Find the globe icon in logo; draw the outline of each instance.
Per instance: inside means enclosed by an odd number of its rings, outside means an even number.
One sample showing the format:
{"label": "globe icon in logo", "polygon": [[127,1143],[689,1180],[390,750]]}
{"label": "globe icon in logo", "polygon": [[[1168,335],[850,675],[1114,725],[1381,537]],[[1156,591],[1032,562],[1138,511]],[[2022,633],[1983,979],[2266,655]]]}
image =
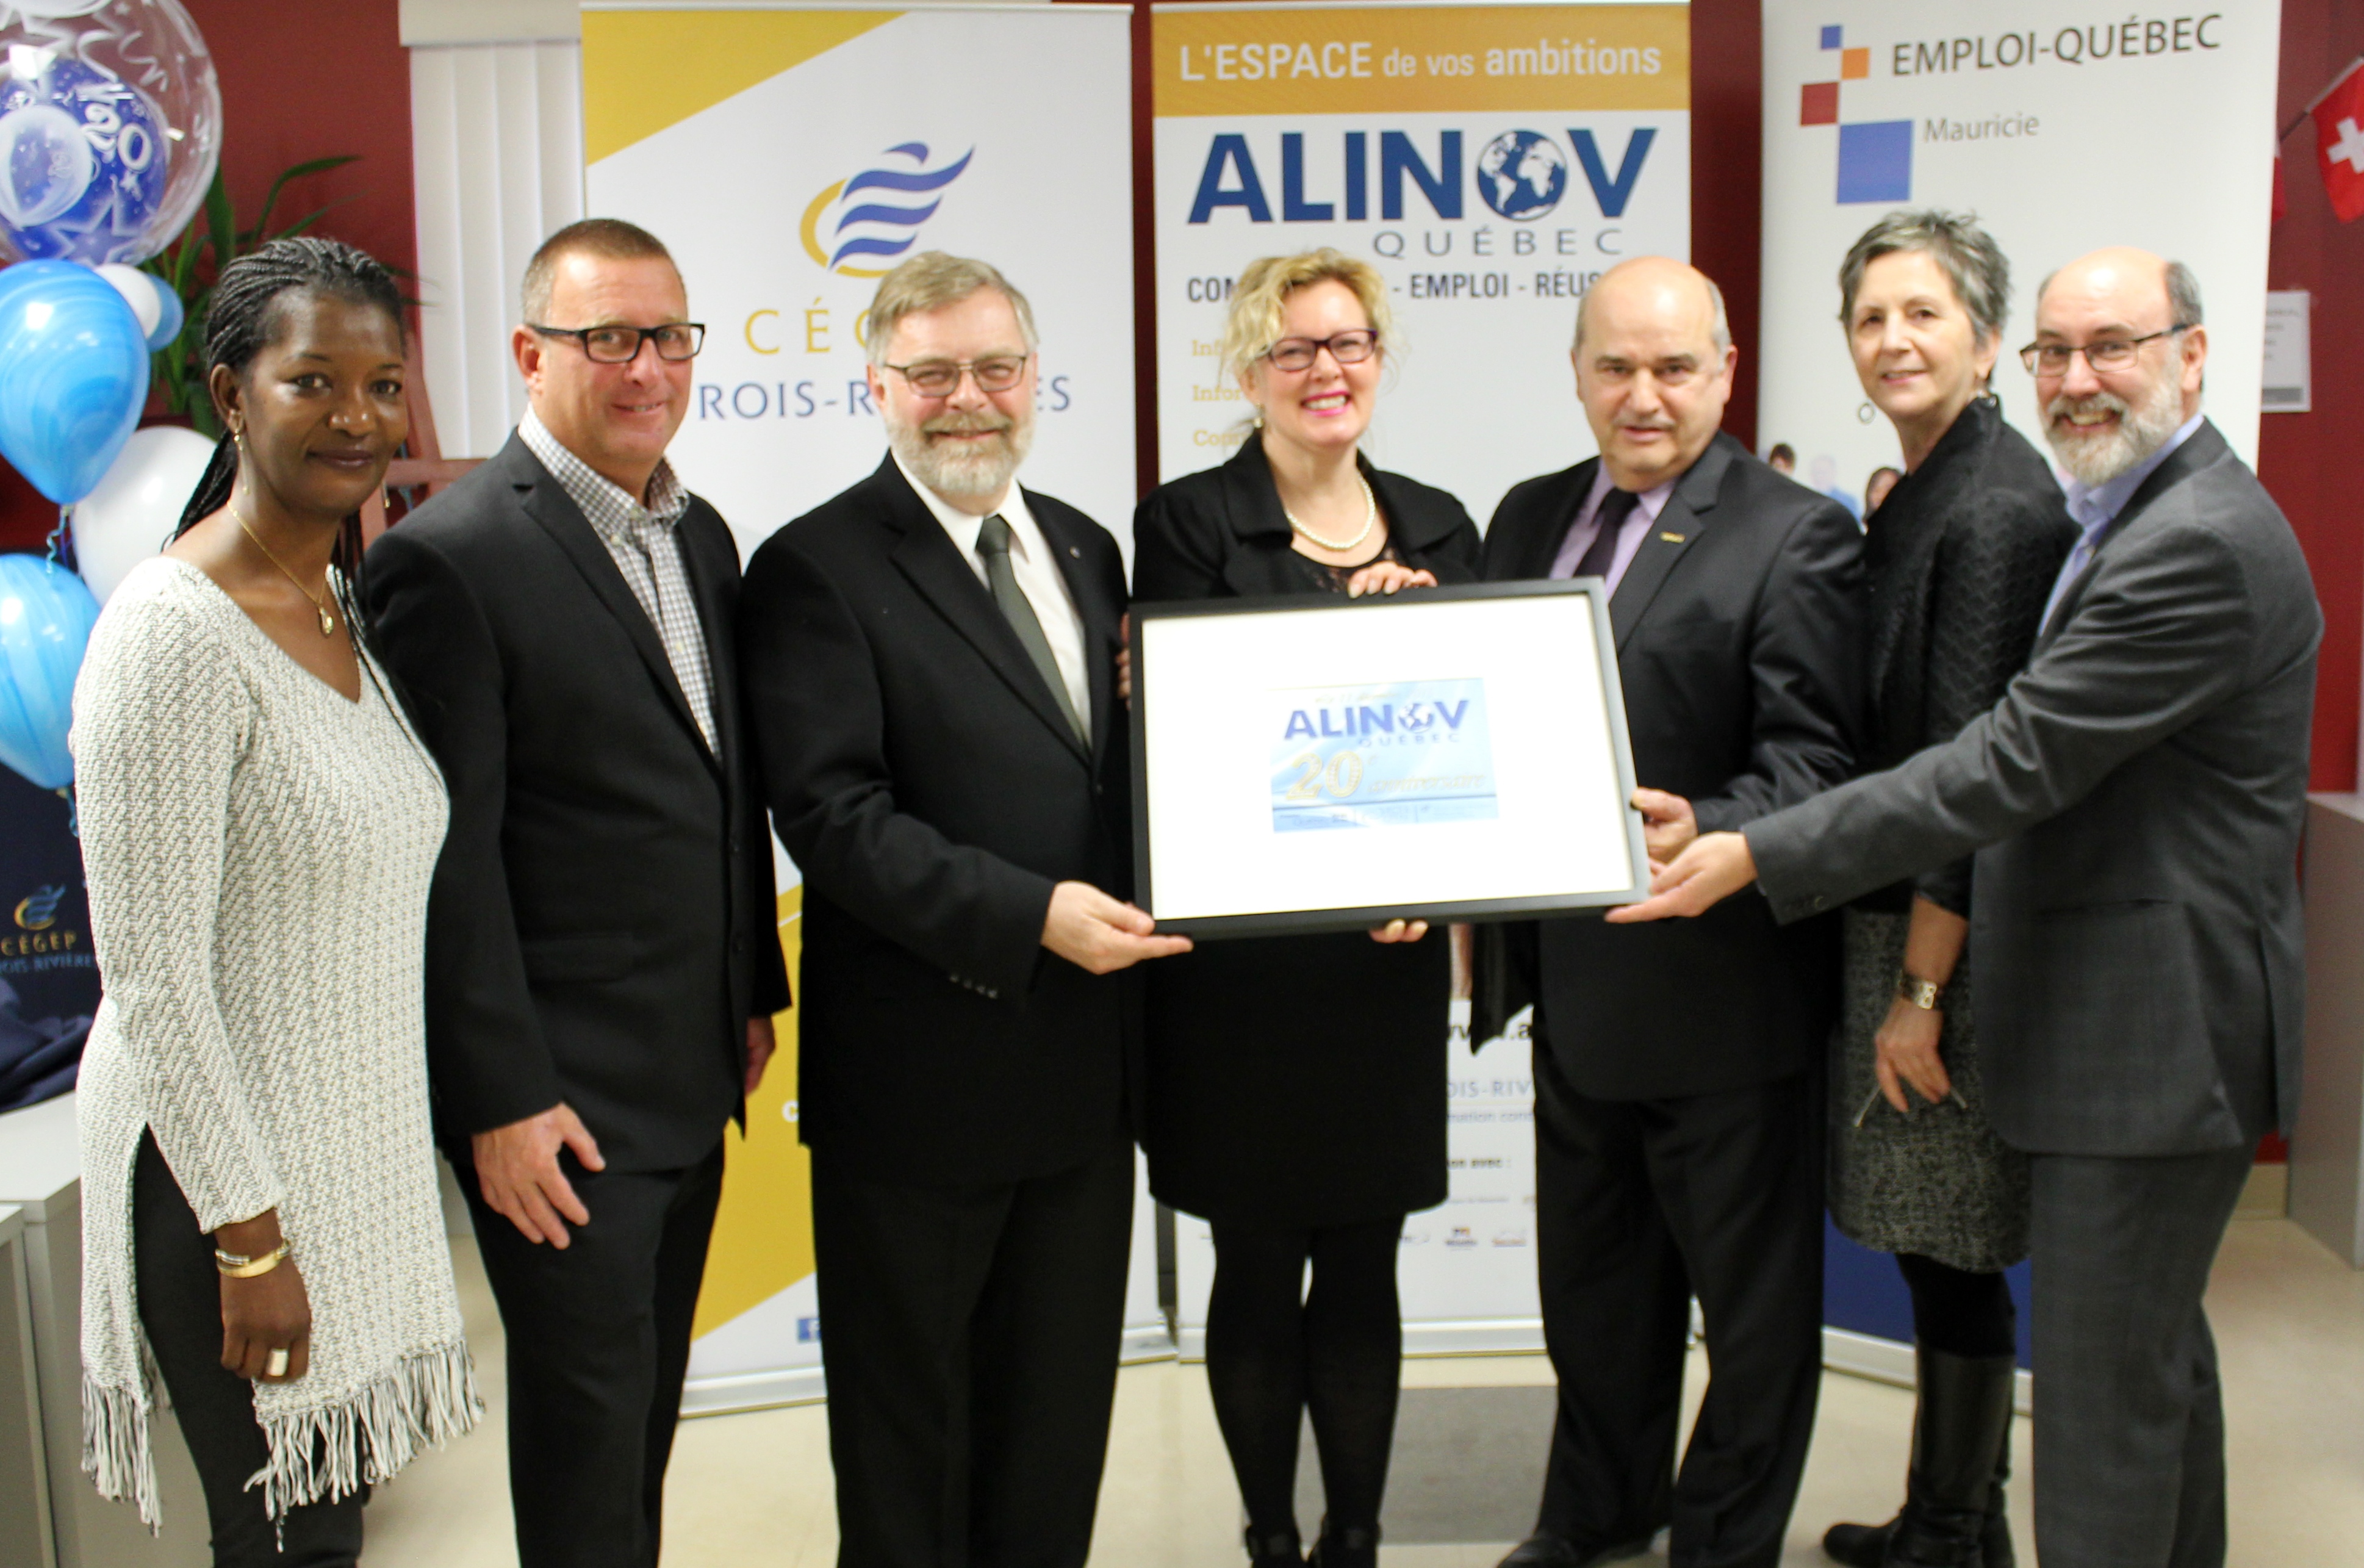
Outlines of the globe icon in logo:
{"label": "globe icon in logo", "polygon": [[1524,221],[1550,213],[1566,192],[1568,177],[1567,162],[1557,144],[1542,133],[1518,129],[1497,137],[1483,149],[1477,162],[1477,184],[1482,198],[1494,212],[1507,219]]}

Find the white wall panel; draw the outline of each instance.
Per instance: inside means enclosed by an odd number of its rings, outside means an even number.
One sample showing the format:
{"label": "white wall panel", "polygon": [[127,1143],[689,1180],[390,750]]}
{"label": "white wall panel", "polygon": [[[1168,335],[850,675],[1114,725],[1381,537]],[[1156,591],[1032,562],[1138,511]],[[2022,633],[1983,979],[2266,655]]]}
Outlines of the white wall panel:
{"label": "white wall panel", "polygon": [[518,318],[518,283],[530,253],[547,234],[584,215],[579,45],[569,40],[414,47],[411,51],[412,111],[423,361],[443,456],[489,456],[498,450],[524,409],[524,394],[509,358],[508,335]]}

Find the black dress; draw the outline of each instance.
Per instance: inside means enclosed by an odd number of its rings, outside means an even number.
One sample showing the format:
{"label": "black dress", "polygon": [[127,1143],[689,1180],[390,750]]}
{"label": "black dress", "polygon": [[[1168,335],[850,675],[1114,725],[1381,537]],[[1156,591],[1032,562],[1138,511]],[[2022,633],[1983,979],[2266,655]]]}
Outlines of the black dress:
{"label": "black dress", "polygon": [[[1881,771],[1954,734],[1993,705],[2027,660],[2058,569],[2076,535],[2056,480],[2034,447],[2004,421],[1991,398],[1970,403],[1920,465],[1900,481],[1867,524],[1870,721],[1862,768]],[[1876,1095],[1875,1037],[1889,1011],[1916,893],[1957,914],[1969,914],[1970,867],[1965,860],[1860,899],[1844,913],[1844,1009],[1832,1058],[1828,1202],[1834,1222],[1847,1238],[1875,1249],[1928,1257],[1965,1272],[1997,1272],[2027,1254],[2028,1179],[2024,1157],[2003,1145],[1986,1120],[1976,1042],[1970,952],[1966,952],[1948,988],[1939,1047],[1955,1093],[1934,1106],[1907,1092],[1912,1113],[1901,1115]]]}
{"label": "black dress", "polygon": [[[1377,944],[1365,933],[1206,941],[1192,953],[1147,966],[1146,1148],[1153,1194],[1170,1206],[1210,1220],[1270,1226],[1325,1226],[1380,1219],[1434,1205],[1446,1198],[1446,1079],[1450,957],[1441,928],[1418,944]],[[1147,601],[1340,592],[1344,576],[1299,554],[1260,442],[1252,438],[1230,462],[1160,487],[1135,513],[1134,599]],[[1480,544],[1476,526],[1454,496],[1360,463],[1390,532],[1387,555],[1449,585],[1476,581]]]}

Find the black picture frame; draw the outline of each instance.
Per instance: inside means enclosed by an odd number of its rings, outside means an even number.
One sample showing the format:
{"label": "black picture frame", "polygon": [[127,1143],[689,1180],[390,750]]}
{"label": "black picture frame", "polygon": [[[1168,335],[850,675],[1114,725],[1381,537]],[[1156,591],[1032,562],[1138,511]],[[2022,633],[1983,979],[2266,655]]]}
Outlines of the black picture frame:
{"label": "black picture frame", "polygon": [[1594,913],[1647,897],[1648,865],[1640,816],[1627,805],[1622,812],[1628,884],[1616,888],[1432,902],[1386,902],[1301,910],[1159,917],[1153,848],[1154,781],[1150,769],[1150,734],[1157,720],[1160,674],[1149,654],[1150,631],[1159,621],[1278,614],[1291,616],[1393,615],[1413,622],[1427,608],[1470,601],[1550,599],[1588,601],[1600,681],[1600,711],[1606,718],[1619,802],[1629,801],[1637,783],[1625,717],[1606,585],[1599,578],[1449,586],[1350,599],[1343,596],[1271,596],[1135,604],[1132,609],[1132,745],[1135,902],[1158,920],[1159,931],[1209,938],[1362,930],[1396,919],[1425,918],[1433,923],[1496,921],[1556,914]]}

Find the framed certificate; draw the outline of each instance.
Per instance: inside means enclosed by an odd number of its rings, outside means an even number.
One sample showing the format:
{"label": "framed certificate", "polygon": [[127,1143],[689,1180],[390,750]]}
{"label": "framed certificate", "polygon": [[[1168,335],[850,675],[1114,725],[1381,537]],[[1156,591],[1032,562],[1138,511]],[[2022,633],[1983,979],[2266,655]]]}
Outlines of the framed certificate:
{"label": "framed certificate", "polygon": [[1443,921],[1510,918],[1628,903],[1645,896],[1648,873],[1640,819],[1627,805],[1635,784],[1605,593],[1589,579],[1419,589],[1364,599],[1276,598],[1139,605],[1132,610],[1136,900],[1165,930],[1205,937],[1362,928],[1400,916]]}

